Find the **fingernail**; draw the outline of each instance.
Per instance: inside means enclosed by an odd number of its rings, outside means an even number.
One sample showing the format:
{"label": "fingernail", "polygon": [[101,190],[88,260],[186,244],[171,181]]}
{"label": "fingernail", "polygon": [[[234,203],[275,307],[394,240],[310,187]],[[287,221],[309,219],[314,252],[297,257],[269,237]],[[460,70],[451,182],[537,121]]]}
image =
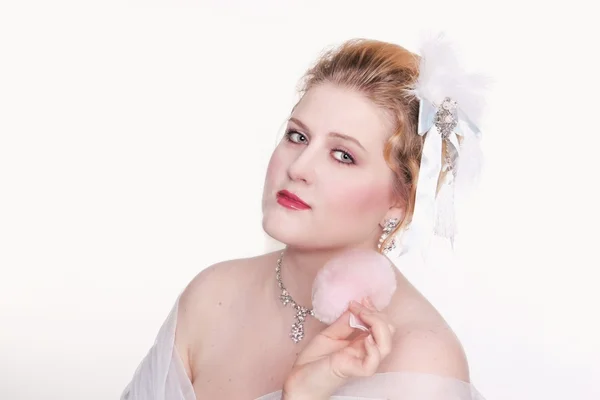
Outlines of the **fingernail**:
{"label": "fingernail", "polygon": [[396,329],[392,324],[388,324],[390,330],[392,334],[395,333]]}
{"label": "fingernail", "polygon": [[356,328],[366,332],[370,331],[369,330],[366,326],[362,325],[360,319],[352,313],[350,313],[349,322],[349,324],[352,328]]}

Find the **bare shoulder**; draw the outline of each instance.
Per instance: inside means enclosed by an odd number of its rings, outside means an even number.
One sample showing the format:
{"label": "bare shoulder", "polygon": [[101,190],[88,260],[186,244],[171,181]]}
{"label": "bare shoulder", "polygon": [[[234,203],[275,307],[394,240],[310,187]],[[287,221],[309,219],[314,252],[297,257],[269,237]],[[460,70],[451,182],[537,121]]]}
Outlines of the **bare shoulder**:
{"label": "bare shoulder", "polygon": [[397,332],[394,342],[392,352],[386,360],[386,371],[411,371],[445,376],[467,382],[470,381],[468,362],[462,345],[459,340],[449,327],[436,326],[431,328],[423,327],[416,327],[412,329],[407,329],[403,332]]}
{"label": "bare shoulder", "polygon": [[196,319],[196,311],[210,312],[218,309],[214,306],[227,306],[229,301],[235,300],[241,288],[247,288],[251,286],[249,280],[260,280],[261,266],[265,265],[266,260],[274,257],[274,253],[267,253],[255,257],[234,259],[221,262],[212,265],[202,270],[191,280],[182,293],[180,299],[180,313],[183,322],[189,314]]}
{"label": "bare shoulder", "polygon": [[409,311],[397,311],[402,317],[393,321],[396,331],[393,340],[392,351],[382,363],[381,367],[384,372],[407,371],[439,375],[469,382],[470,378],[468,362],[464,349],[459,339],[449,325],[430,302],[424,298],[414,287],[410,286],[409,295],[402,299],[398,307],[403,307]]}
{"label": "bare shoulder", "polygon": [[187,334],[197,337],[198,330],[204,326],[199,323],[200,318],[214,321],[236,302],[247,288],[253,287],[252,282],[261,280],[260,269],[255,267],[264,264],[264,258],[271,256],[271,254],[265,254],[256,257],[235,259],[225,261],[209,266],[198,273],[185,288],[180,297],[178,315],[178,329],[181,333],[182,337]]}
{"label": "bare shoulder", "polygon": [[179,308],[180,321],[185,322],[188,316],[196,316],[198,311],[209,312],[213,307],[217,300],[222,302],[223,298],[227,297],[226,294],[234,290],[240,274],[244,271],[243,265],[247,263],[247,259],[235,259],[221,262],[212,265],[199,272],[189,283],[181,294]]}
{"label": "bare shoulder", "polygon": [[257,257],[234,259],[220,262],[203,269],[190,281],[181,294],[179,300],[175,344],[190,379],[192,379],[191,360],[194,354],[202,350],[202,338],[206,337],[207,331],[218,326],[222,328],[242,297],[243,291],[258,284],[261,278],[260,269],[255,267],[264,264],[265,258],[272,257],[271,252]]}

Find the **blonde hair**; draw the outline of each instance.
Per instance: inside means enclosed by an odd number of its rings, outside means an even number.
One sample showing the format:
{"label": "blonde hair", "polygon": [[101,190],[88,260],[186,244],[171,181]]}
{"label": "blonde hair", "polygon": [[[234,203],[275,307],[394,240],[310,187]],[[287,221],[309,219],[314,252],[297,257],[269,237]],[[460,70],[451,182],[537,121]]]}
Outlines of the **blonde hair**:
{"label": "blonde hair", "polygon": [[423,138],[417,132],[419,108],[419,100],[408,91],[416,82],[419,72],[419,56],[396,44],[367,39],[352,39],[333,49],[325,52],[305,74],[300,83],[299,91],[302,97],[310,88],[323,83],[331,83],[355,90],[364,95],[385,112],[393,124],[393,133],[385,145],[384,156],[387,163],[395,175],[394,193],[401,203],[405,211],[404,217],[396,229],[386,240],[390,240],[397,231],[410,223],[414,209],[416,192],[416,187],[423,145]]}

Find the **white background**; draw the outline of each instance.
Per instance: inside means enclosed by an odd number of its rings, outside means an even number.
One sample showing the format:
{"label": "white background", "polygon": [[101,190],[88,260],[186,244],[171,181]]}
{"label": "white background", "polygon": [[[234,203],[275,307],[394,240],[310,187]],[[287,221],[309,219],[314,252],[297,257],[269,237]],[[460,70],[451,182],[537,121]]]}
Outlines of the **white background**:
{"label": "white background", "polygon": [[598,359],[600,355],[598,228],[598,93],[595,14],[572,1],[551,5],[547,2],[389,1],[138,1],[114,3],[86,1],[58,2],[4,1],[0,7],[0,399],[117,399],[150,345],[179,292],[200,270],[220,260],[259,254],[278,245],[267,240],[261,228],[260,202],[266,163],[296,96],[296,81],[324,48],[356,36],[395,42],[417,52],[420,34],[444,30],[460,47],[469,66],[496,79],[484,125],[486,165],[479,193],[460,209],[461,229],[455,261],[447,263],[448,253],[421,269],[399,266],[442,312],[462,340],[470,361],[473,382],[488,400],[600,398]]}

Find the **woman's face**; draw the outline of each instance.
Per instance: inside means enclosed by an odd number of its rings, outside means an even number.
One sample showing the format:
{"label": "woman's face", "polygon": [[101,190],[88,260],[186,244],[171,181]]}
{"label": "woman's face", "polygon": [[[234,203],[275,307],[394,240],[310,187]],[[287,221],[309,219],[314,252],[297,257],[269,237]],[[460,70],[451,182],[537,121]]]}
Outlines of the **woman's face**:
{"label": "woman's face", "polygon": [[311,88],[297,105],[288,122],[285,135],[273,153],[268,166],[262,203],[263,215],[263,227],[266,233],[281,242],[291,246],[314,249],[357,247],[373,248],[381,232],[380,224],[388,217],[402,217],[390,209],[395,205],[392,188],[394,177],[383,156],[384,146],[391,132],[391,127],[383,112],[359,92],[326,83]]}

